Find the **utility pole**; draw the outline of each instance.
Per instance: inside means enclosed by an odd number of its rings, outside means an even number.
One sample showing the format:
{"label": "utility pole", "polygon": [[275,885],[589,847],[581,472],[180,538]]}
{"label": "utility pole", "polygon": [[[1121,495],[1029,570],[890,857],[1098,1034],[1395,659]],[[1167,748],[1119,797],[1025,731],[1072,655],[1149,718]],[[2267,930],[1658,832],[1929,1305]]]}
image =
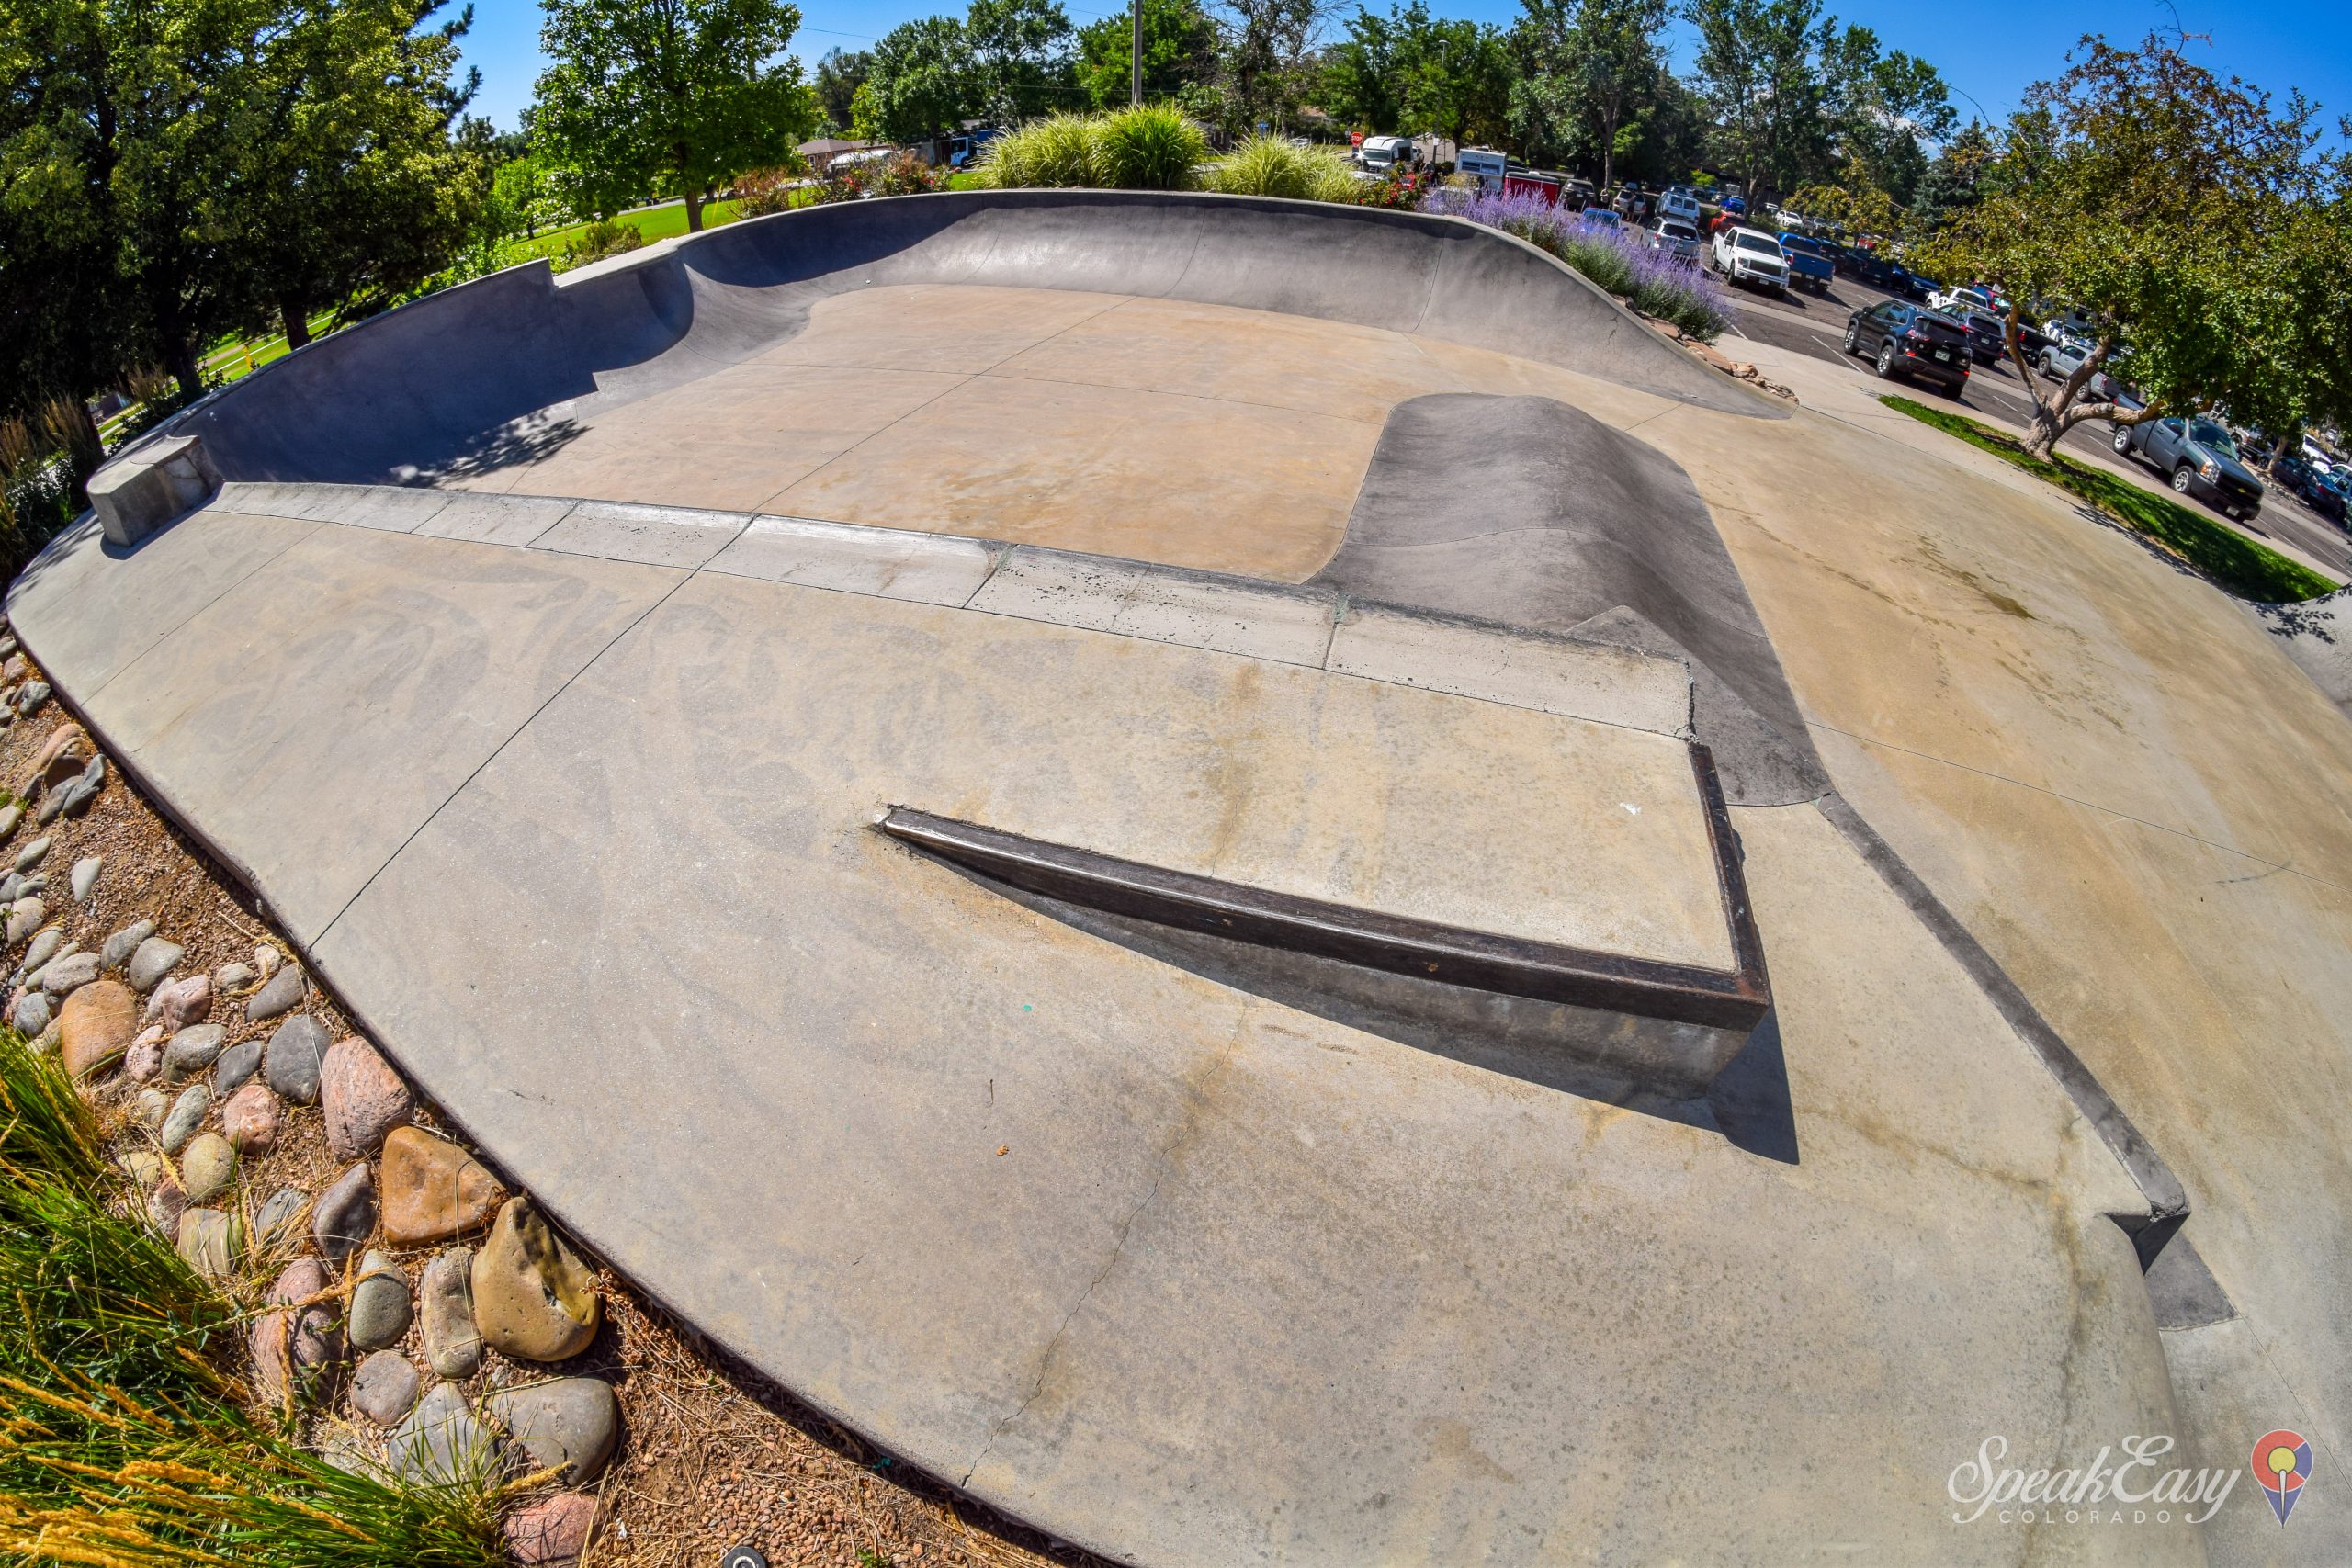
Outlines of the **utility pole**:
{"label": "utility pole", "polygon": [[1141,53],[1142,0],[1131,0],[1131,106],[1139,107],[1141,103]]}

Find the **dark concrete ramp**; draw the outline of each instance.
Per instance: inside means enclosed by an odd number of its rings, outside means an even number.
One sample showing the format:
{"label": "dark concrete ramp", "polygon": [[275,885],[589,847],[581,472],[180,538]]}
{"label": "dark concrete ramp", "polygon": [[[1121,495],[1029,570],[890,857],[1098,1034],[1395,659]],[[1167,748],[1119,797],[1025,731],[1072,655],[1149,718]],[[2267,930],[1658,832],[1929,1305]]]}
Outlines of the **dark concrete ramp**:
{"label": "dark concrete ramp", "polygon": [[1315,581],[1359,595],[1479,615],[1536,629],[1568,631],[1687,660],[1695,677],[1694,728],[1715,752],[1728,798],[1739,804],[1783,804],[1817,797],[1827,786],[1777,657],[1705,504],[1680,466],[1646,443],[1551,398],[1441,393],[1409,400],[1390,414],[1340,550]]}

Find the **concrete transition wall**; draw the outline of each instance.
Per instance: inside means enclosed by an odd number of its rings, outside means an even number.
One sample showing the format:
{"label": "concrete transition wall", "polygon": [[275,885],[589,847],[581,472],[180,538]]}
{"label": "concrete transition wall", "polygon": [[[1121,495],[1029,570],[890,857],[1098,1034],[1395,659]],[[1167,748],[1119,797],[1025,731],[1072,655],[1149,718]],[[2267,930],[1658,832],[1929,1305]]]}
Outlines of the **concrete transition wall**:
{"label": "concrete transition wall", "polygon": [[1779,404],[1704,367],[1551,256],[1510,236],[1452,218],[1322,204],[1193,194],[1054,190],[953,193],[819,207],[729,225],[556,278],[538,262],[442,292],[313,344],[202,402],[166,425],[167,434],[198,434],[227,479],[413,483],[528,451],[537,411],[580,399],[608,407],[733,364],[799,332],[816,301],[869,286],[948,283],[1096,290],[1263,310],[1411,332],[1561,366],[1703,407],[1766,418],[1786,417]]}

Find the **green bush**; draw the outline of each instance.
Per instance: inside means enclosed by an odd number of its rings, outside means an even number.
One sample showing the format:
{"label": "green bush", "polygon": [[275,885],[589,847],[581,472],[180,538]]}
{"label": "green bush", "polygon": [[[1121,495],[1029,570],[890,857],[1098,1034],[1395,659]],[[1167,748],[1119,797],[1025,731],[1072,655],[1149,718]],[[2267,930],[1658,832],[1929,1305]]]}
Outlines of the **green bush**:
{"label": "green bush", "polygon": [[1077,187],[1096,185],[1094,171],[1095,120],[1088,117],[1065,113],[1035,120],[997,137],[984,149],[980,171],[991,184],[1002,187]]}
{"label": "green bush", "polygon": [[612,219],[598,219],[587,224],[578,238],[567,244],[563,255],[563,269],[585,265],[641,247],[645,243],[644,236],[635,225]]}
{"label": "green bush", "polygon": [[1337,202],[1356,202],[1362,186],[1344,155],[1322,148],[1303,148],[1277,136],[1252,136],[1211,168],[1211,186],[1224,193]]}
{"label": "green bush", "polygon": [[1188,190],[1198,186],[1198,168],[1208,158],[1209,147],[1202,128],[1171,104],[1141,106],[1106,115],[1095,122],[1092,140],[1094,184],[1123,189]]}

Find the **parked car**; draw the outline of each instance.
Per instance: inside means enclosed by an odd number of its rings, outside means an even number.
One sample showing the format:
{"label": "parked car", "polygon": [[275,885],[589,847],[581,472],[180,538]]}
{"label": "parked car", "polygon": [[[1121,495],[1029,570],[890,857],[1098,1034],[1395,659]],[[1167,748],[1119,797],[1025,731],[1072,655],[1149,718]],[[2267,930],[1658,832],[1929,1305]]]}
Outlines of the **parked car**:
{"label": "parked car", "polygon": [[1741,196],[1735,194],[1724,196],[1720,205],[1723,210],[1736,216],[1745,216],[1747,210],[1747,203]]}
{"label": "parked car", "polygon": [[1907,301],[1895,300],[1856,311],[1849,318],[1843,344],[1844,352],[1871,357],[1879,377],[1891,378],[1900,375],[1925,380],[1955,399],[1964,391],[1970,372],[1968,332],[1959,321]]}
{"label": "parked car", "polygon": [[2340,526],[2352,527],[2352,481],[2341,468],[2318,475],[2314,496],[2310,503],[2312,509],[2332,519]]}
{"label": "parked car", "polygon": [[2006,352],[2005,333],[2002,318],[1984,309],[1947,312],[1965,323],[1971,355],[1977,365],[1990,366],[1997,364]]}
{"label": "parked car", "polygon": [[1588,231],[1613,231],[1625,226],[1618,213],[1607,208],[1596,207],[1585,209],[1580,215],[1580,225]]}
{"label": "parked car", "polygon": [[2266,492],[2262,482],[2241,462],[2233,439],[2221,423],[2202,416],[2186,419],[2174,416],[2114,427],[2110,445],[2118,457],[2139,457],[2168,476],[2175,492],[2210,502],[2233,520],[2252,516],[2259,509]]}
{"label": "parked car", "polygon": [[2309,508],[2341,524],[2346,520],[2345,486],[2333,473],[2325,471],[2301,457],[2288,457],[2272,465],[2272,473],[2280,484]]}
{"label": "parked car", "polygon": [[1776,236],[1786,258],[1791,284],[1809,288],[1826,295],[1836,269],[1826,244],[1802,234],[1783,231]]}
{"label": "parked car", "polygon": [[1784,293],[1788,286],[1788,263],[1776,238],[1767,232],[1744,226],[1733,226],[1715,234],[1710,255],[1710,265],[1733,283],[1762,287]]}
{"label": "parked car", "polygon": [[1930,309],[1963,318],[1970,311],[1994,310],[1992,298],[1986,290],[1973,287],[1956,286],[1932,293],[1927,301]]}
{"label": "parked car", "polygon": [[1403,164],[1410,164],[1415,150],[1412,140],[1403,136],[1375,135],[1367,137],[1357,150],[1355,161],[1363,169],[1376,175],[1385,175]]}
{"label": "parked car", "polygon": [[1661,217],[1646,232],[1651,249],[1662,251],[1685,259],[1697,260],[1702,247],[1702,242],[1694,220],[1686,220],[1671,217]]}
{"label": "parked car", "polygon": [[[2069,336],[2053,341],[2041,351],[2036,360],[2037,367],[2046,379],[2061,382],[2073,375],[2095,346],[2087,339]],[[2104,369],[2094,372],[2084,389],[2084,394],[2096,400],[2116,400],[2120,395],[2120,385]]]}
{"label": "parked car", "polygon": [[1678,220],[1691,226],[1694,231],[1701,216],[1698,197],[1689,187],[1677,186],[1660,194],[1657,209],[1659,218]]}

